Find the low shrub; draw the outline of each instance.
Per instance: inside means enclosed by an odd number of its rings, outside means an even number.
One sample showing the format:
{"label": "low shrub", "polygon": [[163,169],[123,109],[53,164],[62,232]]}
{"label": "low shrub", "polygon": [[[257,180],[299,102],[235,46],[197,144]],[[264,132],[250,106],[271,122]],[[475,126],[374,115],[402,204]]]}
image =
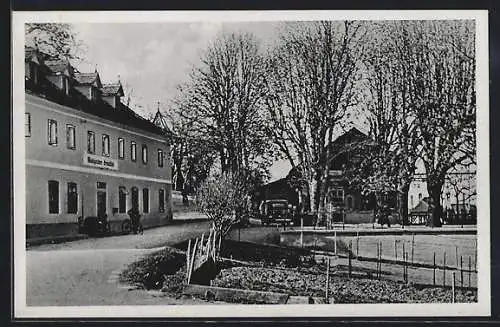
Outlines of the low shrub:
{"label": "low shrub", "polygon": [[159,289],[163,287],[165,280],[165,276],[173,275],[176,274],[185,263],[185,254],[177,250],[168,248],[148,255],[142,259],[129,265],[120,275],[120,281],[145,288],[146,289]]}

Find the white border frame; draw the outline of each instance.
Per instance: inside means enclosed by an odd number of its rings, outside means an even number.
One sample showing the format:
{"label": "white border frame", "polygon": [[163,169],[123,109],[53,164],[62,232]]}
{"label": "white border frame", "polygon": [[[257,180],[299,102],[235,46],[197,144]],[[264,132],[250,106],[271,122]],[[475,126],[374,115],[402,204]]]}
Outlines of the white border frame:
{"label": "white border frame", "polygon": [[[12,12],[13,52],[13,147],[15,151],[13,156],[14,226],[14,314],[16,318],[93,317],[182,317],[186,318],[199,317],[377,317],[428,316],[448,317],[453,316],[487,316],[491,315],[490,290],[490,261],[489,254],[490,246],[489,141],[488,14],[487,10],[414,10],[400,11],[392,10],[350,11],[213,11],[209,12],[191,11],[163,12],[159,11],[137,12],[124,11],[106,12],[101,11],[87,12]],[[303,21],[320,19],[331,20],[355,19],[360,20],[387,20],[476,19],[476,30],[477,97],[478,101],[477,120],[477,158],[478,256],[478,303],[452,304],[344,304],[322,305],[246,305],[160,306],[109,306],[27,307],[26,299],[25,206],[25,176],[24,123],[23,114],[25,110],[24,75],[24,22],[102,23],[165,22],[241,22],[291,20]]]}

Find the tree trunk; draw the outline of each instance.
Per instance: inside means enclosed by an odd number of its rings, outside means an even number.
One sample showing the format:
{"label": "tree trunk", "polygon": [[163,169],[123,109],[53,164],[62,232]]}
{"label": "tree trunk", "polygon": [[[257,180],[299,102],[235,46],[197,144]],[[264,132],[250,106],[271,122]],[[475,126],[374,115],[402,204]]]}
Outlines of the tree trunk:
{"label": "tree trunk", "polygon": [[312,213],[316,213],[317,211],[316,203],[315,199],[317,184],[317,180],[314,178],[309,181],[308,186],[309,206],[310,212]]}
{"label": "tree trunk", "polygon": [[442,227],[441,218],[441,212],[442,212],[440,200],[443,185],[445,181],[441,181],[432,184],[428,184],[428,192],[431,198],[431,202],[433,206],[431,215],[430,224],[433,227]]}
{"label": "tree trunk", "polygon": [[181,161],[177,161],[175,165],[176,166],[175,171],[176,169],[176,175],[175,190],[180,191],[182,191],[184,186],[184,181],[185,183],[184,177],[182,173],[182,163]]}
{"label": "tree trunk", "polygon": [[328,170],[326,169],[324,174],[321,175],[321,178],[318,184],[318,207],[319,221],[321,221],[321,223],[326,223],[327,216],[325,211],[326,207],[326,197],[328,185]]}
{"label": "tree trunk", "polygon": [[405,184],[407,185],[403,185],[400,192],[398,192],[399,201],[399,212],[402,224],[405,226],[408,225],[408,196],[410,185],[411,184]]}

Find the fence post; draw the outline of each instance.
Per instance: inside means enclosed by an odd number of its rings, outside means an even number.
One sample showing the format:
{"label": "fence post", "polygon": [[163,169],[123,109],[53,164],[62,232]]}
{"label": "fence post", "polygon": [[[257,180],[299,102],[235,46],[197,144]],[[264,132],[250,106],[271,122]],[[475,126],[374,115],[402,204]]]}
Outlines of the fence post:
{"label": "fence post", "polygon": [[329,295],[329,283],[330,265],[330,258],[328,255],[327,259],[326,276],[325,294],[325,300],[328,301]]}
{"label": "fence post", "polygon": [[406,274],[405,259],[405,255],[404,250],[402,254],[402,258],[403,274],[403,282],[406,282]]}
{"label": "fence post", "polygon": [[359,255],[359,229],[357,232],[356,250],[356,256],[358,259]]}
{"label": "fence post", "polygon": [[380,251],[379,247],[379,243],[377,241],[377,245],[376,260],[376,277],[378,280],[379,276],[379,251]]}
{"label": "fence post", "polygon": [[395,259],[397,262],[397,241],[398,240],[394,239],[394,249]]}
{"label": "fence post", "polygon": [[446,268],[446,251],[444,251],[443,262],[443,286],[444,288],[446,284],[445,282],[446,274],[445,276]]}
{"label": "fence post", "polygon": [[381,272],[382,258],[382,241],[380,241],[380,245],[379,258],[379,280],[381,276]]}
{"label": "fence post", "polygon": [[304,227],[303,222],[303,218],[301,218],[301,226],[300,239],[300,243],[302,249],[303,246],[303,229]]}
{"label": "fence post", "polygon": [[437,285],[436,284],[436,254],[434,251],[433,256],[433,286]]}
{"label": "fence post", "polygon": [[186,253],[186,283],[189,284],[189,277],[188,272],[190,264],[190,253],[191,243],[191,239],[188,240],[188,245]]}
{"label": "fence post", "polygon": [[351,259],[352,261],[351,257],[352,245],[352,239],[349,244],[348,257],[348,270],[349,278],[351,278],[352,264]]}
{"label": "fence post", "polygon": [[469,255],[469,269],[468,280],[468,284],[470,288],[471,286],[471,258]]}
{"label": "fence post", "polygon": [[334,253],[337,254],[337,233],[338,232],[334,231]]}
{"label": "fence post", "polygon": [[408,252],[405,252],[405,282],[408,283],[408,265],[409,257]]}
{"label": "fence post", "polygon": [[474,246],[475,244],[474,249],[474,271],[478,272],[477,271],[477,242],[478,241],[474,240]]}
{"label": "fence post", "polygon": [[412,233],[412,241],[411,256],[411,262],[413,265],[414,261],[414,249],[415,237],[415,233]]}
{"label": "fence post", "polygon": [[458,246],[455,246],[456,262],[455,260],[456,264],[457,270],[458,268],[458,256],[459,258],[458,253]]}
{"label": "fence post", "polygon": [[452,303],[455,303],[455,272],[453,272],[452,275]]}
{"label": "fence post", "polygon": [[463,289],[463,265],[462,256],[460,256],[460,274],[461,286]]}

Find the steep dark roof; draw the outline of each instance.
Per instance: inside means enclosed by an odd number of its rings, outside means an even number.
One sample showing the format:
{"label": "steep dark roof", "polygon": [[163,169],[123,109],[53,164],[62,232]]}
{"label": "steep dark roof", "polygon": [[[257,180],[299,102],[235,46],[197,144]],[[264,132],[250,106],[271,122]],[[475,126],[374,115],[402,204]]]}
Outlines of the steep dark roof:
{"label": "steep dark roof", "polygon": [[57,59],[55,60],[46,60],[44,63],[47,67],[53,74],[57,74],[66,72],[67,69],[70,75],[74,73],[74,69],[73,68],[69,63],[70,62],[61,59]]}
{"label": "steep dark roof", "polygon": [[42,65],[45,60],[49,60],[51,58],[48,54],[41,52],[38,50],[34,48],[29,46],[25,46],[25,62],[34,61],[36,61]]}
{"label": "steep dark roof", "polygon": [[367,141],[371,140],[370,137],[365,134],[355,127],[352,127],[351,129],[346,132],[335,139],[331,144],[331,146],[342,146],[350,143],[362,141]]}
{"label": "steep dark roof", "polygon": [[92,85],[96,84],[99,88],[101,87],[99,75],[97,72],[93,72],[95,73],[76,73],[74,74],[74,78],[77,82],[78,84],[83,85]]}
{"label": "steep dark roof", "polygon": [[30,80],[25,81],[25,88],[26,92],[46,99],[53,102],[112,121],[128,126],[136,128],[162,136],[165,136],[164,131],[153,123],[137,114],[131,109],[120,102],[115,109],[102,99],[98,98],[94,101],[91,101],[75,89],[69,89],[69,95],[58,89],[44,77],[42,76],[38,84],[35,84]]}
{"label": "steep dark roof", "polygon": [[108,84],[103,84],[102,89],[101,87],[101,92],[103,96],[123,96],[124,94],[122,87],[123,86],[119,83],[110,83]]}

